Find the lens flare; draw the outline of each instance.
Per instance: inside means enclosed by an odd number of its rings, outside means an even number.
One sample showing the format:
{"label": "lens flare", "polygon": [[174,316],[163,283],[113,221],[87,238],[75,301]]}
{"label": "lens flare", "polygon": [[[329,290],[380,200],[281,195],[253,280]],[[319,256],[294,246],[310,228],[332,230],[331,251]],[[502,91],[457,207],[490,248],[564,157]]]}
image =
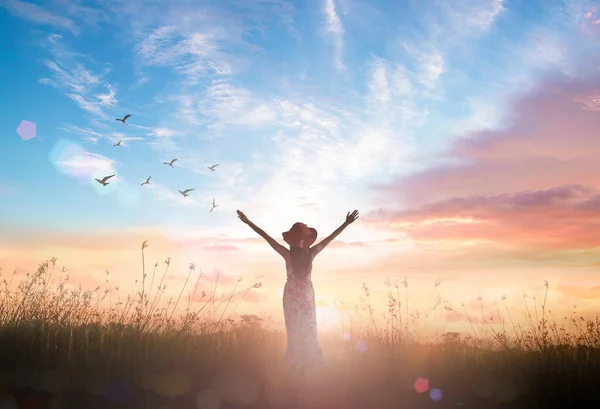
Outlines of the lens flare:
{"label": "lens flare", "polygon": [[429,389],[429,380],[421,377],[418,377],[413,384],[413,386],[416,392],[420,393],[424,393],[428,391]]}
{"label": "lens flare", "polygon": [[20,136],[22,140],[28,140],[36,137],[36,123],[30,121],[24,120],[20,123],[20,124],[16,130],[17,134]]}
{"label": "lens flare", "polygon": [[111,178],[105,187],[94,179],[102,180],[104,177],[117,173],[114,169],[114,162],[110,159],[100,155],[92,153],[83,148],[80,144],[66,139],[59,139],[55,144],[49,155],[49,159],[56,170],[63,174],[73,178],[83,184],[92,184],[99,194],[108,194],[117,190],[119,184],[119,180],[118,176]]}
{"label": "lens flare", "polygon": [[432,400],[436,402],[438,402],[442,400],[443,394],[441,390],[437,388],[434,388],[429,391],[429,395]]}
{"label": "lens flare", "polygon": [[355,344],[355,349],[358,353],[362,353],[366,352],[368,348],[367,343],[366,341],[362,340],[358,340]]}

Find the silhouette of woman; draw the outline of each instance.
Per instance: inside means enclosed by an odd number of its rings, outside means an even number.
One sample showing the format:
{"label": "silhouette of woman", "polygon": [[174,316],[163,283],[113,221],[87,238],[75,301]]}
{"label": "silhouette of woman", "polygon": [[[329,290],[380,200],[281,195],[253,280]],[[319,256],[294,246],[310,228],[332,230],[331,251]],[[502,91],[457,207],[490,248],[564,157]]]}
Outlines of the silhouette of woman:
{"label": "silhouette of woman", "polygon": [[284,240],[289,244],[290,248],[288,249],[281,245],[261,229],[249,220],[244,213],[238,210],[238,217],[268,242],[271,247],[284,258],[287,272],[287,281],[284,288],[283,297],[283,305],[287,338],[287,348],[285,354],[285,360],[295,369],[302,374],[308,365],[318,363],[323,363],[322,353],[317,338],[317,327],[315,305],[315,295],[311,279],[313,259],[335,238],[348,226],[358,218],[358,211],[348,212],[345,222],[330,235],[315,246],[311,247],[317,237],[317,231],[303,223],[295,223],[289,231],[283,233]]}

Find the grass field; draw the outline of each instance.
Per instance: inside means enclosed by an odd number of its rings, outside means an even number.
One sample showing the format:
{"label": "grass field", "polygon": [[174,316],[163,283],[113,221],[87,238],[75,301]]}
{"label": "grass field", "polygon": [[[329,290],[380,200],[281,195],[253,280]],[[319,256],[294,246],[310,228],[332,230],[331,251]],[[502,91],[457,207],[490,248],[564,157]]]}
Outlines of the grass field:
{"label": "grass field", "polygon": [[[359,312],[365,314],[361,321],[348,320],[342,333],[323,334],[321,341],[327,364],[310,370],[303,379],[287,372],[281,358],[285,347],[285,334],[274,330],[261,318],[250,314],[235,321],[228,314],[250,289],[260,287],[259,281],[222,297],[212,294],[197,294],[198,281],[190,281],[196,267],[191,264],[187,281],[176,297],[166,297],[165,286],[170,260],[165,261],[163,271],[149,270],[144,263],[134,294],[120,296],[118,288],[69,289],[66,271],[57,267],[55,259],[44,262],[19,283],[13,283],[15,275],[3,272],[0,293],[0,408],[190,408],[209,409],[247,407],[251,408],[288,407],[343,408],[502,408],[591,408],[600,405],[600,322],[573,316],[560,325],[547,319],[545,303],[530,312],[527,329],[515,323],[507,306],[497,305],[502,325],[491,325],[483,315],[478,320],[437,301],[429,309],[446,308],[464,322],[465,334],[445,333],[437,343],[419,344],[407,336],[420,318],[408,310],[408,283],[389,282],[388,309],[378,321],[369,300],[370,290],[365,286],[365,297]],[[201,299],[200,305],[189,300]]]}

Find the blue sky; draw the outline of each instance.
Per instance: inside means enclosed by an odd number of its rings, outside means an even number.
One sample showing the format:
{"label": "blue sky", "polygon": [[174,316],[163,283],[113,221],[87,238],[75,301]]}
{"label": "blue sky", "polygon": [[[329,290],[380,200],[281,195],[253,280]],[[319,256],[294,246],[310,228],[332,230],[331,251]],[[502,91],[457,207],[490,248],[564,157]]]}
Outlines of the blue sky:
{"label": "blue sky", "polygon": [[[580,59],[596,44],[586,40],[581,25],[594,2],[492,0],[367,2],[350,0],[150,1],[99,1],[59,0],[40,2],[0,0],[0,45],[3,58],[0,81],[3,96],[0,111],[0,151],[0,190],[4,203],[3,224],[77,230],[183,225],[206,232],[238,228],[234,212],[239,207],[268,227],[278,229],[299,219],[332,227],[342,221],[346,211],[358,208],[365,212],[382,205],[369,186],[435,164],[449,141],[466,133],[500,126],[507,98],[531,88],[544,76],[576,70]],[[37,122],[37,138],[23,142],[15,132],[22,119]],[[118,176],[105,188],[92,179],[115,172]],[[188,198],[181,198],[176,189],[195,188]],[[113,119],[131,113],[128,127]],[[178,157],[174,170],[161,163]],[[221,207],[208,214],[213,197]],[[151,174],[153,186],[138,186]],[[213,173],[205,165],[221,164]],[[117,140],[123,140],[123,147],[112,147]]]}

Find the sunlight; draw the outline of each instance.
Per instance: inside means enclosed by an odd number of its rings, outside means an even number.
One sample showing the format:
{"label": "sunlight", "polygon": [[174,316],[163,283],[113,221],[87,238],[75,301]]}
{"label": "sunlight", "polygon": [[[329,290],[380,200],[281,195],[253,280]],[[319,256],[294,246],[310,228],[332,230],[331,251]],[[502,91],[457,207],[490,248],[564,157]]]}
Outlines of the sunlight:
{"label": "sunlight", "polygon": [[319,306],[319,302],[317,300],[316,312],[317,324],[319,332],[334,332],[340,329],[342,324],[342,317],[341,315],[335,306],[332,300],[328,306]]}

